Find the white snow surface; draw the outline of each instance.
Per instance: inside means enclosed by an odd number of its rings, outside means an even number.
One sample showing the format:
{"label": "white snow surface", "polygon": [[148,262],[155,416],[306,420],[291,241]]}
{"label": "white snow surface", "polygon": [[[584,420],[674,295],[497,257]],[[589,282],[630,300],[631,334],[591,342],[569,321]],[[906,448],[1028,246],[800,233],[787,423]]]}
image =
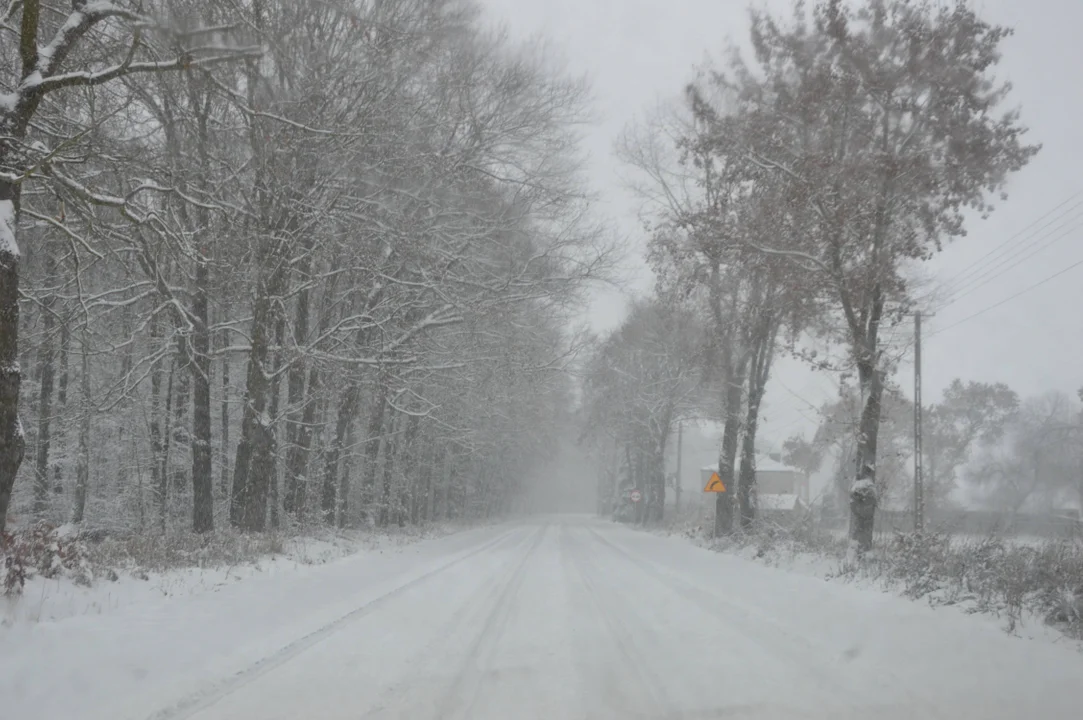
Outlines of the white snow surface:
{"label": "white snow surface", "polygon": [[[755,467],[758,472],[785,472],[802,473],[799,469],[795,468],[774,460],[768,456],[757,455],[755,461]],[[718,463],[701,467],[702,471],[714,472],[718,472]]]}
{"label": "white snow surface", "polygon": [[764,510],[787,511],[792,511],[800,507],[800,498],[796,494],[788,493],[759,493],[756,497],[756,504],[759,509]]}
{"label": "white snow surface", "polygon": [[15,258],[19,258],[20,252],[17,242],[15,232],[16,219],[15,214],[14,205],[12,200],[0,200],[0,254],[8,254]]}
{"label": "white snow surface", "polygon": [[368,552],[320,566],[283,567],[196,594],[138,599],[104,613],[22,623],[0,630],[0,693],[4,718],[191,718],[217,720],[408,718],[677,718],[687,720],[715,718],[1077,718],[1083,703],[1083,657],[1073,645],[1010,637],[989,619],[948,608],[935,609],[869,588],[830,582],[695,547],[680,537],[662,537],[583,517],[561,516],[494,525],[379,553]]}

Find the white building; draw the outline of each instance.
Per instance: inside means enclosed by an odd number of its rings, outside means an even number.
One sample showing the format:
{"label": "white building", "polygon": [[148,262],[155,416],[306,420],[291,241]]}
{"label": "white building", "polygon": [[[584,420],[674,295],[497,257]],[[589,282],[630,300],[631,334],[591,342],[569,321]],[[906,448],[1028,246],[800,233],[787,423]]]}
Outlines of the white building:
{"label": "white building", "polygon": [[[798,502],[806,506],[809,502],[809,477],[800,470],[783,464],[768,457],[758,456],[756,460],[756,492],[759,498],[759,506],[765,509],[794,510]],[[717,472],[718,464],[703,466],[700,472],[702,481],[701,488],[705,486],[713,473]]]}

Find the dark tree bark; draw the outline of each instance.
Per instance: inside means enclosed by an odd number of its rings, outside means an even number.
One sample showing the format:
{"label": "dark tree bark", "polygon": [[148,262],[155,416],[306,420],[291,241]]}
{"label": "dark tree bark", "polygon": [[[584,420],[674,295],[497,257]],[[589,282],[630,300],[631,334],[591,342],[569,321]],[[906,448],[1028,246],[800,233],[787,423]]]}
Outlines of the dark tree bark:
{"label": "dark tree bark", "polygon": [[351,477],[355,456],[353,452],[354,440],[354,430],[351,422],[347,432],[346,447],[348,451],[343,459],[337,492],[336,526],[340,528],[346,528],[349,508],[349,498]]}
{"label": "dark tree bark", "polygon": [[[210,224],[210,215],[206,207],[196,206],[195,278],[191,312],[193,328],[191,340],[191,380],[193,384],[193,436],[191,444],[191,467],[193,494],[193,531],[197,533],[211,532],[214,526],[213,457],[211,418],[211,333],[209,311],[210,276],[209,265],[209,249],[203,241]],[[202,82],[189,69],[185,71],[188,86],[190,110],[196,114],[196,148],[199,158],[199,172],[198,183],[205,194],[210,173],[210,137],[208,129],[211,101],[209,93],[202,92]]]}
{"label": "dark tree bark", "polygon": [[716,494],[716,508],[715,531],[716,535],[730,534],[733,530],[734,510],[734,497],[737,492],[735,480],[735,465],[741,420],[741,400],[747,361],[747,357],[742,357],[726,374],[726,384],[724,394],[725,417],[719,461],[719,476],[727,491]]}
{"label": "dark tree bark", "polygon": [[276,259],[277,264],[261,282],[257,292],[252,324],[251,345],[246,376],[246,388],[240,438],[234,465],[234,475],[231,499],[231,521],[239,527],[251,531],[262,531],[266,523],[270,474],[274,468],[275,440],[269,412],[270,397],[272,392],[271,361],[271,336],[277,324],[275,316],[274,299],[280,296],[285,282],[285,269],[280,259]]}
{"label": "dark tree bark", "polygon": [[192,369],[193,395],[192,481],[193,493],[193,531],[197,533],[211,532],[214,526],[213,499],[213,474],[211,411],[211,368],[208,302],[208,289],[209,275],[206,259],[201,256],[197,263],[196,276],[196,291],[193,300],[193,314],[196,320],[192,339],[193,359]]}
{"label": "dark tree bark", "polygon": [[[850,540],[860,554],[872,548],[878,494],[876,483],[877,446],[883,387],[882,371],[879,365],[879,329],[884,307],[883,293],[877,284],[872,290],[872,299],[867,315],[863,313],[857,318],[849,308],[847,315],[857,351],[857,369],[864,402],[861,414],[856,445],[856,479],[850,491]],[[882,242],[883,231],[876,234],[877,246]]]}
{"label": "dark tree bark", "polygon": [[360,401],[360,387],[356,384],[351,384],[338,408],[334,433],[331,439],[326,458],[321,493],[321,509],[324,522],[329,525],[334,525],[338,482],[338,472],[342,450],[345,444]]}
{"label": "dark tree bark", "polygon": [[[176,363],[178,372],[174,377],[175,396],[172,401],[174,414],[173,418],[172,441],[182,454],[186,448],[191,452],[192,438],[188,417],[192,402],[191,385],[191,373],[193,364],[188,337],[178,336],[177,343]],[[180,493],[188,486],[190,466],[177,465],[173,469],[173,483],[175,492]]]}
{"label": "dark tree bark", "polygon": [[167,529],[168,515],[168,492],[169,484],[168,480],[169,458],[171,446],[171,426],[174,378],[176,369],[176,360],[171,358],[165,393],[165,405],[162,415],[164,419],[164,426],[162,434],[162,445],[159,460],[157,493],[159,514],[161,529],[164,534]]}
{"label": "dark tree bark", "polygon": [[[220,415],[221,436],[220,453],[220,490],[223,496],[227,496],[230,488],[229,471],[229,435],[230,423],[229,406],[230,384],[230,358],[228,352],[223,352],[221,360],[221,392]],[[221,331],[219,345],[224,348],[229,344],[225,331]]]}
{"label": "dark tree bark", "polygon": [[394,469],[396,457],[396,445],[395,438],[397,418],[393,415],[386,424],[386,430],[383,441],[383,471],[381,495],[379,514],[379,524],[382,528],[389,523],[393,511],[398,513],[398,508],[393,506],[393,495],[392,490]]}
{"label": "dark tree bark", "polygon": [[858,364],[859,380],[866,396],[860,420],[856,452],[856,481],[850,491],[850,538],[860,553],[872,548],[874,534],[875,512],[878,502],[876,486],[876,468],[877,446],[883,387],[882,372],[871,363],[862,362]]}
{"label": "dark tree bark", "polygon": [[55,289],[58,283],[57,243],[51,242],[45,247],[45,283],[49,293],[41,300],[42,326],[42,341],[39,348],[38,373],[40,379],[38,425],[34,489],[33,514],[38,519],[43,518],[48,508],[50,481],[49,465],[51,444],[51,426],[53,410],[52,406],[55,374],[55,351],[53,334],[55,325],[54,307],[56,302]]}
{"label": "dark tree bark", "polygon": [[[287,514],[297,514],[303,506],[300,502],[302,477],[305,467],[297,467],[303,455],[300,451],[301,436],[305,433],[305,427],[301,421],[304,410],[303,404],[305,397],[305,363],[297,356],[290,364],[287,382],[287,401],[289,410],[286,422],[287,462],[283,508]],[[293,342],[296,348],[300,348],[308,341],[310,291],[308,286],[311,266],[311,241],[305,248],[297,269],[302,286],[298,294],[295,313]],[[305,238],[313,238],[310,232]]]}
{"label": "dark tree bark", "polygon": [[[165,482],[161,476],[163,464],[163,437],[161,425],[162,413],[161,406],[163,371],[162,359],[158,358],[154,362],[151,371],[151,392],[149,430],[152,454],[151,467],[151,483],[157,505],[159,529],[163,534],[166,529]],[[156,352],[161,336],[161,322],[159,318],[152,318],[151,325],[152,348]]]}
{"label": "dark tree bark", "polygon": [[[21,371],[18,358],[19,304],[19,251],[15,243],[17,219],[18,187],[9,182],[0,180],[0,530],[4,530],[15,478],[25,453],[25,438],[18,412],[21,383]],[[11,151],[0,147],[0,165],[8,166],[7,156]],[[11,128],[7,124],[0,124],[0,135],[9,135]]]}
{"label": "dark tree bark", "polygon": [[[280,316],[276,330],[276,343],[277,349],[274,356],[273,369],[273,377],[271,385],[270,415],[272,432],[277,436],[281,389],[281,376],[279,372],[283,361],[283,342],[285,331],[285,318]],[[270,521],[272,529],[278,529],[280,524],[279,509],[279,469],[277,459],[277,451],[271,455],[272,465],[270,475],[269,501],[270,511]]]}
{"label": "dark tree bark", "polygon": [[400,503],[399,525],[403,525],[407,520],[416,524],[418,502],[417,501],[419,489],[417,470],[419,452],[415,448],[415,443],[420,425],[420,415],[411,415],[407,420],[402,442],[399,449],[403,478],[402,496]]}
{"label": "dark tree bark", "polygon": [[426,481],[426,506],[424,516],[425,521],[429,523],[435,521],[436,503],[436,492],[437,488],[436,475],[436,464],[438,460],[438,454],[435,448],[431,451],[430,460],[425,469]]}
{"label": "dark tree bark", "polygon": [[386,379],[381,375],[374,393],[364,443],[364,490],[366,501],[366,511],[371,512],[377,499],[376,483],[378,471],[378,461],[386,408]]}
{"label": "dark tree bark", "polygon": [[755,453],[759,414],[773,358],[778,329],[778,324],[768,317],[760,326],[754,340],[754,349],[751,368],[748,374],[748,391],[745,424],[743,436],[738,487],[738,502],[741,528],[748,530],[755,520],[755,507],[753,500],[755,485]]}
{"label": "dark tree bark", "polygon": [[[61,328],[59,358],[59,373],[57,385],[57,406],[55,410],[58,417],[63,417],[67,402],[67,393],[69,381],[69,359],[71,336],[68,319],[66,316],[61,318]],[[54,491],[58,493],[63,492],[64,474],[63,462],[53,462],[53,477]],[[66,442],[66,433],[65,424],[62,422],[58,424],[54,443],[63,452]]]}
{"label": "dark tree bark", "polygon": [[76,466],[76,478],[72,508],[72,523],[81,523],[84,519],[89,480],[89,455],[91,424],[93,409],[92,405],[89,358],[89,340],[85,329],[83,335],[81,359],[81,390],[83,404],[78,442],[78,454]]}
{"label": "dark tree bark", "polygon": [[441,476],[441,500],[438,507],[439,517],[444,520],[448,520],[451,514],[450,507],[451,486],[453,471],[453,452],[449,445],[445,450],[443,458]]}
{"label": "dark tree bark", "polygon": [[[303,380],[303,365],[299,362],[291,367],[288,383],[288,401],[290,405],[290,416],[287,420],[287,436],[289,444],[287,459],[284,510],[295,515],[300,520],[304,516],[307,494],[307,477],[317,406],[317,397],[320,387],[320,372],[315,362],[310,364],[307,383]],[[330,325],[333,283],[326,291],[321,302],[317,334],[323,334]],[[299,297],[295,327],[307,322],[307,306],[302,314],[302,302]],[[299,344],[307,340],[307,329],[304,334],[295,330],[295,341]],[[306,289],[304,304],[308,302]]]}

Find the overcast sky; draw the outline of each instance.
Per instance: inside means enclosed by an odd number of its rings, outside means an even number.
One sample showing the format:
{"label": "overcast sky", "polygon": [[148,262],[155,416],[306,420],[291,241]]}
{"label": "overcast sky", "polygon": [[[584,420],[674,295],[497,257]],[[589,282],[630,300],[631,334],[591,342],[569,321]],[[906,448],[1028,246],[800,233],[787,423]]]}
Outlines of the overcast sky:
{"label": "overcast sky", "polygon": [[[1015,86],[1009,102],[1021,106],[1030,141],[1043,143],[1043,151],[1009,183],[1009,197],[986,222],[976,218],[968,225],[969,236],[955,242],[927,266],[932,279],[958,298],[931,304],[936,315],[926,321],[923,357],[925,402],[932,402],[953,378],[1006,382],[1025,397],[1056,389],[1072,393],[1083,384],[1083,182],[1083,135],[1079,120],[1083,107],[1083,0],[984,0],[973,3],[986,19],[1015,28],[1016,34],[1006,42],[998,75]],[[516,37],[541,36],[564,56],[569,72],[586,74],[591,78],[599,122],[587,131],[591,182],[603,198],[598,212],[610,218],[633,248],[628,275],[630,292],[649,293],[653,280],[641,259],[644,237],[636,221],[637,203],[618,178],[624,169],[613,154],[614,142],[628,123],[649,113],[658,103],[674,99],[704,60],[720,57],[730,40],[744,44],[747,27],[747,0],[483,0],[495,22],[504,23]],[[814,430],[815,415],[809,408],[835,396],[836,376],[809,371],[795,361],[780,361],[768,387],[761,437],[767,443]],[[611,329],[623,319],[627,298],[619,292],[600,292],[591,309],[589,321],[599,330]],[[753,5],[789,13],[788,0],[759,0]],[[896,379],[911,392],[913,367],[904,363]],[[901,331],[895,342],[908,344]]]}

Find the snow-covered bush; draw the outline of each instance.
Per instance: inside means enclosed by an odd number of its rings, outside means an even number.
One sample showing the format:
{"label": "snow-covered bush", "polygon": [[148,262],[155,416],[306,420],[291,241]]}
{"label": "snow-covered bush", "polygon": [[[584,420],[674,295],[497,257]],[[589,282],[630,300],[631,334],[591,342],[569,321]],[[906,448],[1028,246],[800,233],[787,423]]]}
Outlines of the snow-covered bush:
{"label": "snow-covered bush", "polygon": [[88,585],[93,580],[93,574],[85,545],[69,526],[56,527],[44,522],[38,522],[21,531],[0,533],[0,587],[6,596],[16,596],[20,594],[27,580],[39,575],[46,578],[68,577],[78,584]]}
{"label": "snow-covered bush", "polygon": [[836,569],[829,577],[879,581],[913,599],[922,599],[934,605],[961,605],[971,612],[991,613],[1005,619],[1007,631],[1014,631],[1024,616],[1038,617],[1072,636],[1083,638],[1083,539],[1075,537],[1051,538],[1038,543],[1019,541],[998,533],[968,540],[946,532],[896,533],[880,538],[873,551],[856,560],[847,552],[848,542],[843,535],[825,529],[810,516],[789,524],[758,521],[751,530],[720,538],[712,537],[710,519],[694,523],[673,521],[669,529],[688,536],[693,542],[721,552],[740,552],[772,565],[803,552],[834,561]]}
{"label": "snow-covered bush", "polygon": [[184,567],[221,567],[253,562],[264,556],[278,554],[283,551],[283,537],[277,534],[250,534],[228,529],[203,534],[180,532],[165,534],[147,534],[107,535],[87,543],[88,553],[96,566],[157,572]]}

